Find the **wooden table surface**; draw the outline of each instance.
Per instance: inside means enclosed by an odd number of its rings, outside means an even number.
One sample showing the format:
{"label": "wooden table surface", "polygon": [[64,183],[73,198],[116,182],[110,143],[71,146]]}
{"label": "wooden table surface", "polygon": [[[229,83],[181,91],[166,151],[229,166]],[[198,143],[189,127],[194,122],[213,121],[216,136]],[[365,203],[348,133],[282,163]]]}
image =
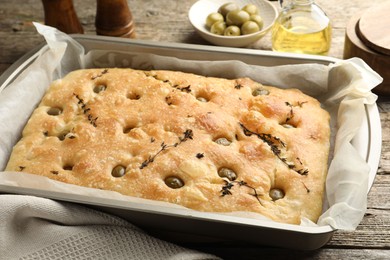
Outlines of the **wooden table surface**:
{"label": "wooden table surface", "polygon": [[[368,196],[368,208],[364,218],[355,232],[337,231],[330,242],[322,248],[314,251],[306,252],[268,247],[238,246],[231,245],[228,247],[222,244],[201,246],[195,245],[189,245],[201,250],[213,253],[227,259],[260,259],[261,257],[275,259],[293,259],[297,258],[320,259],[390,259],[390,101],[390,97],[379,97],[377,104],[379,108],[382,127],[383,140],[380,164],[374,184]],[[202,44],[209,44],[198,36],[188,21],[187,14],[190,7],[197,0],[166,0],[162,1],[144,0],[127,0],[135,20],[137,38],[157,41]],[[44,15],[41,0],[0,0],[0,74],[25,53],[44,41],[32,25],[32,21],[44,22]],[[317,0],[316,2],[323,8],[331,19],[333,28],[332,45],[329,56],[342,58],[343,53],[345,29],[350,18],[354,15],[365,10],[370,7],[386,1],[382,0],[369,1],[363,0],[346,1],[332,0]],[[74,0],[75,7],[86,34],[95,34],[94,22],[96,9],[96,0]],[[269,33],[265,38],[252,47],[260,49],[270,50],[271,46]]]}

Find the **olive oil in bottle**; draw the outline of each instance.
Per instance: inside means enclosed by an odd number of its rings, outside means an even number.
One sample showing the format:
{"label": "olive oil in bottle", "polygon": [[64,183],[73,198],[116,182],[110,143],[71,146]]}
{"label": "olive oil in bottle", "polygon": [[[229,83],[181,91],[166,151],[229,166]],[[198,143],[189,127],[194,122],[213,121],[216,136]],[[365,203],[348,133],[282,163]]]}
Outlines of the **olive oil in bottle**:
{"label": "olive oil in bottle", "polygon": [[315,4],[313,0],[292,0],[289,4],[284,7],[276,21],[272,29],[272,47],[274,51],[287,52],[321,55],[325,55],[329,52],[331,37],[331,27],[329,19],[320,7]]}

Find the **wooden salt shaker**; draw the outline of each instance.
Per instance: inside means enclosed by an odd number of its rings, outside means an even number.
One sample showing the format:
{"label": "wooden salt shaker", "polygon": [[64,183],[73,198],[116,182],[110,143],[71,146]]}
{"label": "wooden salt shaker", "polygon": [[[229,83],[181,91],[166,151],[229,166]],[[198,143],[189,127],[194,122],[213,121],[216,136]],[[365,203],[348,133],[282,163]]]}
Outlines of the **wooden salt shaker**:
{"label": "wooden salt shaker", "polygon": [[133,17],[126,0],[97,0],[97,7],[95,23],[96,29],[96,33],[99,35],[112,36],[130,38],[135,38],[135,31]]}
{"label": "wooden salt shaker", "polygon": [[43,5],[44,9],[45,23],[46,25],[54,27],[65,33],[71,34],[72,33],[84,33],[83,29],[80,23],[75,10],[73,4],[72,0],[42,0]]}

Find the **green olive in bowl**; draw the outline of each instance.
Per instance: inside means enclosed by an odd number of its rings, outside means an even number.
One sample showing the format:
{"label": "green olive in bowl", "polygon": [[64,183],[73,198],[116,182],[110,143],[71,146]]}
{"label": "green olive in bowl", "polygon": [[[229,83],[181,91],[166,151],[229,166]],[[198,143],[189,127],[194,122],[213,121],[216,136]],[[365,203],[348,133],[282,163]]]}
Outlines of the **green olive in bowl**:
{"label": "green olive in bowl", "polygon": [[230,11],[226,16],[226,23],[229,27],[229,25],[233,25],[240,26],[250,19],[250,15],[245,11],[241,10],[233,10],[235,11]]}
{"label": "green olive in bowl", "polygon": [[259,31],[260,30],[263,28],[264,24],[264,22],[261,16],[259,15],[251,15],[250,17],[250,21],[253,21],[257,23],[259,27]]}
{"label": "green olive in bowl", "polygon": [[224,16],[221,14],[216,12],[212,12],[214,13],[210,13],[207,17],[206,20],[206,24],[207,28],[211,28],[211,26],[215,23],[220,21],[224,21]]}
{"label": "green olive in bowl", "polygon": [[259,11],[256,5],[252,4],[248,4],[246,5],[241,9],[244,11],[245,11],[251,15],[254,15],[259,13]]}
{"label": "green olive in bowl", "polygon": [[231,25],[229,26],[225,29],[224,34],[226,36],[237,36],[241,35],[241,31],[239,27],[235,25]]}
{"label": "green olive in bowl", "polygon": [[259,31],[260,29],[257,23],[253,21],[246,21],[241,27],[241,31],[242,35],[251,34]]}
{"label": "green olive in bowl", "polygon": [[226,3],[220,6],[218,10],[218,13],[222,14],[225,17],[229,12],[234,10],[238,10],[240,9],[238,5],[237,4],[232,2],[227,2],[229,3]]}
{"label": "green olive in bowl", "polygon": [[219,21],[215,23],[211,26],[210,31],[211,33],[219,35],[223,35],[226,28],[226,23],[223,21]]}

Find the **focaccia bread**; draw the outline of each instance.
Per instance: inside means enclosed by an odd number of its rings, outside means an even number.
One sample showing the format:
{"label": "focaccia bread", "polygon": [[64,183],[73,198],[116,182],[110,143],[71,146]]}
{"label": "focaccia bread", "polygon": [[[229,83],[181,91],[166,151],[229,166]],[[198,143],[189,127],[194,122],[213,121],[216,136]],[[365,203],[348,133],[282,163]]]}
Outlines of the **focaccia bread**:
{"label": "focaccia bread", "polygon": [[113,68],[80,70],[72,72],[62,79],[54,81],[26,125],[21,139],[14,147],[6,171],[19,171],[46,176],[59,181],[82,186],[115,191],[127,195],[174,203],[199,211],[218,212],[248,211],[259,213],[278,222],[299,224],[302,217],[315,222],[321,213],[328,158],[330,133],[329,116],[317,100],[294,89],[285,90],[260,84],[247,78],[229,80],[173,71],[147,71]]}

